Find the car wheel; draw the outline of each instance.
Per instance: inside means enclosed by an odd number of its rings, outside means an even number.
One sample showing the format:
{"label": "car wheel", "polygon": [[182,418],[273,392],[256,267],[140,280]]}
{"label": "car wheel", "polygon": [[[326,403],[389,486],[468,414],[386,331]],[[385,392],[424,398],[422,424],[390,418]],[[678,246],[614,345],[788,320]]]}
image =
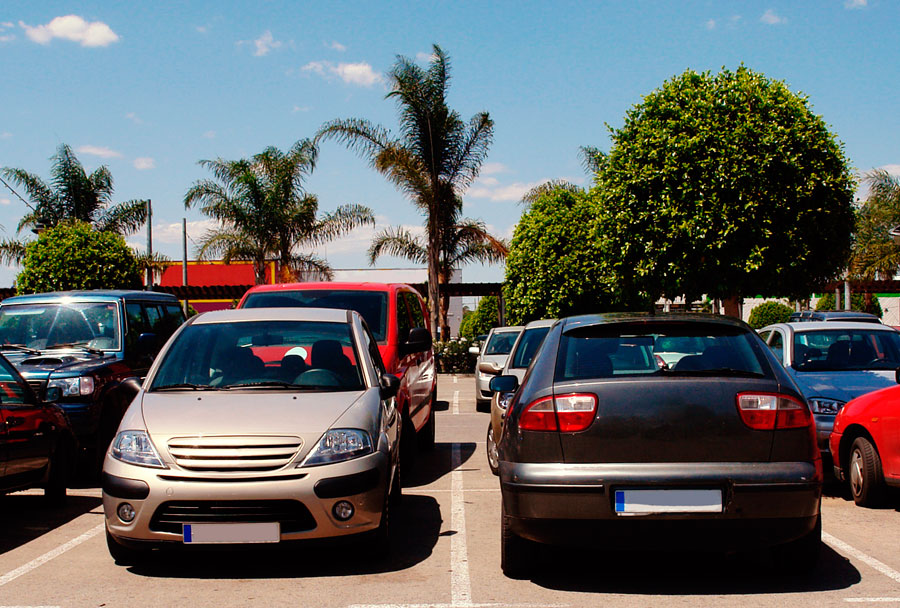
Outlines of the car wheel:
{"label": "car wheel", "polygon": [[372,552],[378,555],[386,555],[390,553],[391,547],[391,509],[392,503],[391,496],[385,487],[385,497],[378,528],[371,534],[369,543]]}
{"label": "car wheel", "polygon": [[107,547],[110,555],[117,565],[126,566],[131,566],[138,565],[146,561],[148,554],[147,550],[136,549],[125,546],[116,541],[107,528],[106,535]]}
{"label": "car wheel", "polygon": [[416,430],[410,418],[405,413],[402,419],[402,425],[400,437],[400,455],[401,467],[407,475],[413,470],[416,458],[417,444]]}
{"label": "car wheel", "polygon": [[849,465],[849,476],[851,493],[856,504],[865,507],[875,507],[882,503],[884,495],[884,484],[883,473],[880,458],[874,446],[867,438],[859,437],[852,443]]}
{"label": "car wheel", "polygon": [[489,412],[490,408],[491,400],[486,400],[476,399],[476,412]]}
{"label": "car wheel", "polygon": [[402,480],[400,463],[398,462],[394,475],[394,479],[392,484],[389,501],[396,507],[402,502]]}
{"label": "car wheel", "polygon": [[506,513],[505,504],[502,508],[501,523],[501,569],[505,576],[514,579],[522,579],[527,578],[530,553],[530,542],[516,535],[511,528],[511,519]]}
{"label": "car wheel", "polygon": [[72,459],[74,455],[69,453],[65,443],[60,443],[56,448],[49,462],[49,469],[47,482],[44,488],[45,501],[52,506],[58,506],[65,503],[67,496],[67,489],[70,479],[70,474]]}
{"label": "car wheel", "polygon": [[424,451],[430,451],[434,449],[435,443],[436,418],[434,409],[432,409],[428,422],[426,424],[420,432],[418,438],[419,444],[419,448]]}
{"label": "car wheel", "polygon": [[487,458],[489,467],[493,475],[499,475],[499,458],[498,449],[494,438],[493,425],[490,421],[487,428],[486,443]]}
{"label": "car wheel", "polygon": [[822,543],[821,539],[822,533],[821,514],[819,514],[813,529],[800,538],[775,548],[775,555],[774,566],[777,572],[790,572],[803,575],[810,574],[814,571],[820,556]]}

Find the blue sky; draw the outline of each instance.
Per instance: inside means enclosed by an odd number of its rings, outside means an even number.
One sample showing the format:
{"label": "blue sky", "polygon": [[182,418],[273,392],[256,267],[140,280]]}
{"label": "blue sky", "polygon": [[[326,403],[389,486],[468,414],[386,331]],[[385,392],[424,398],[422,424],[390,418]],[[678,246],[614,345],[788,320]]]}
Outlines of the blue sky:
{"label": "blue sky", "polygon": [[[577,153],[582,144],[609,150],[607,126],[620,127],[627,110],[668,79],[688,69],[716,71],[744,64],[804,94],[843,144],[853,167],[861,174],[880,166],[900,174],[900,61],[900,5],[894,0],[830,0],[775,2],[694,1],[518,2],[259,2],[7,2],[0,6],[0,64],[4,81],[0,95],[0,166],[19,167],[49,178],[50,157],[61,142],[70,145],[89,170],[106,163],[115,178],[116,200],[153,199],[154,248],[180,260],[182,216],[188,219],[190,236],[196,240],[208,225],[200,213],[183,209],[183,194],[195,180],[210,177],[196,162],[202,159],[247,157],[271,145],[285,149],[330,119],[360,117],[396,129],[395,105],[385,98],[384,75],[399,54],[426,61],[433,42],[450,54],[453,78],[448,102],[466,118],[485,109],[495,121],[494,141],[480,180],[465,194],[466,216],[483,219],[497,235],[509,237],[522,211],[518,198],[531,186],[556,177],[587,184]],[[318,167],[306,184],[325,212],[345,203],[362,203],[374,209],[380,226],[423,224],[414,207],[355,155],[332,141],[322,145]],[[320,251],[335,268],[366,268],[365,252],[373,230],[362,229]],[[0,185],[0,237],[11,237],[26,208],[16,197]],[[503,267],[466,266],[462,273],[466,281],[502,281]],[[0,285],[11,285],[17,269],[0,267]],[[407,261],[383,258],[378,267],[409,267]],[[128,240],[143,247],[143,235]]]}

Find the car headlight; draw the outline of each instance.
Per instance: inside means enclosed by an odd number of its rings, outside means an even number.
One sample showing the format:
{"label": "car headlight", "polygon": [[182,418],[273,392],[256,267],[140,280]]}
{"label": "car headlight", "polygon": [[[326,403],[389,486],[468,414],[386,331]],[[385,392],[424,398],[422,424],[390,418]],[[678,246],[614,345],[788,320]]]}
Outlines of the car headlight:
{"label": "car headlight", "polygon": [[812,412],[818,414],[827,414],[836,415],[842,408],[845,404],[845,402],[833,399],[816,397],[807,400]]}
{"label": "car headlight", "polygon": [[148,434],[144,431],[129,430],[119,432],[112,443],[111,450],[112,457],[118,460],[135,465],[159,468],[167,468],[162,462]]}
{"label": "car headlight", "polygon": [[498,397],[498,405],[500,409],[507,410],[514,397],[516,393],[509,392],[511,393],[501,393]]}
{"label": "car headlight", "polygon": [[93,377],[89,376],[83,376],[81,377],[51,379],[48,384],[48,388],[60,388],[61,397],[76,397],[80,396],[91,395],[94,391],[95,386]]}
{"label": "car headlight", "polygon": [[331,429],[324,434],[316,447],[312,450],[303,463],[297,466],[313,466],[344,461],[367,455],[373,452],[372,442],[368,433],[358,429]]}

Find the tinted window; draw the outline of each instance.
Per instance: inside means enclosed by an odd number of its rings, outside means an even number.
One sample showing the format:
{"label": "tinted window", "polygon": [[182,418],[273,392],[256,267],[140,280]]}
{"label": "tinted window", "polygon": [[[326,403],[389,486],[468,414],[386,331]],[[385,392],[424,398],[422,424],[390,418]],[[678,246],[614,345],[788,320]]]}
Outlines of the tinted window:
{"label": "tinted window", "polygon": [[254,321],[226,323],[195,324],[185,328],[167,351],[151,387],[153,391],[168,386],[186,384],[217,389],[225,389],[249,385],[278,388],[279,383],[294,384],[317,390],[359,390],[364,386],[349,323],[294,321]]}
{"label": "tinted window", "polygon": [[278,307],[313,307],[354,310],[363,317],[372,333],[379,342],[385,341],[387,324],[388,296],[387,292],[368,291],[334,290],[323,289],[321,290],[303,290],[268,292],[257,292],[249,294],[242,307],[247,308]]}
{"label": "tinted window", "polygon": [[497,332],[493,333],[484,350],[484,354],[489,355],[502,355],[509,354],[519,334],[519,331],[508,331],[504,332]]}
{"label": "tinted window", "polygon": [[826,330],[828,331],[798,332],[794,334],[794,361],[792,366],[799,371],[838,371],[876,369],[895,369],[900,367],[900,334],[892,331],[840,330]]}
{"label": "tinted window", "polygon": [[397,318],[398,340],[401,344],[406,342],[408,340],[409,334],[411,328],[409,312],[406,299],[402,293],[398,293],[397,302]]}
{"label": "tinted window", "polygon": [[12,367],[9,363],[4,360],[0,360],[0,401],[4,405],[21,405],[25,403],[25,389],[13,372]]}
{"label": "tinted window", "polygon": [[549,331],[550,327],[538,327],[524,330],[522,337],[516,349],[513,359],[512,368],[527,368],[530,364],[532,359]]}
{"label": "tinted window", "polygon": [[118,350],[120,340],[117,305],[113,302],[66,302],[68,303],[32,304],[12,304],[0,307],[0,343],[17,344],[39,349],[48,349],[64,345],[82,345],[100,349]]}
{"label": "tinted window", "polygon": [[422,304],[419,298],[416,294],[409,292],[402,292],[407,301],[412,318],[413,327],[419,327],[426,328],[425,316],[422,309]]}
{"label": "tinted window", "polygon": [[768,344],[770,348],[775,354],[779,361],[783,361],[784,351],[784,342],[783,335],[780,333],[782,332],[774,331]]}

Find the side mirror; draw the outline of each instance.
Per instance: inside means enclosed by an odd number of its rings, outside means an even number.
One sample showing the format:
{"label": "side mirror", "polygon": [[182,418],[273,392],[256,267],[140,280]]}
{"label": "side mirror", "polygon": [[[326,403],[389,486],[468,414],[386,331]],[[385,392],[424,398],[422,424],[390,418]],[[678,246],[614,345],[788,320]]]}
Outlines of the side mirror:
{"label": "side mirror", "polygon": [[381,399],[386,400],[395,397],[399,390],[400,384],[400,380],[396,375],[386,373],[381,375],[380,380],[380,395]]}
{"label": "side mirror", "polygon": [[49,403],[55,403],[60,400],[62,395],[60,387],[56,386],[48,387],[45,391],[44,400]]}
{"label": "side mirror", "polygon": [[400,354],[403,356],[413,353],[426,351],[432,348],[432,337],[430,332],[424,328],[418,327],[410,330],[408,338],[406,342],[400,345]]}
{"label": "side mirror", "polygon": [[514,375],[505,375],[503,376],[496,376],[490,380],[489,387],[492,392],[507,393],[513,393],[518,389],[519,385],[518,378]]}
{"label": "side mirror", "polygon": [[154,356],[159,351],[160,347],[158,336],[154,333],[142,333],[138,338],[136,346],[137,352],[142,355],[149,355]]}
{"label": "side mirror", "polygon": [[482,361],[478,366],[478,371],[485,374],[494,375],[498,375],[502,371],[502,367],[495,362],[489,361]]}
{"label": "side mirror", "polygon": [[476,355],[480,355],[480,348],[477,346],[470,346],[468,350],[469,354]]}
{"label": "side mirror", "polygon": [[126,392],[130,394],[130,398],[132,398],[141,390],[143,379],[135,377],[128,377],[121,382],[121,386]]}

